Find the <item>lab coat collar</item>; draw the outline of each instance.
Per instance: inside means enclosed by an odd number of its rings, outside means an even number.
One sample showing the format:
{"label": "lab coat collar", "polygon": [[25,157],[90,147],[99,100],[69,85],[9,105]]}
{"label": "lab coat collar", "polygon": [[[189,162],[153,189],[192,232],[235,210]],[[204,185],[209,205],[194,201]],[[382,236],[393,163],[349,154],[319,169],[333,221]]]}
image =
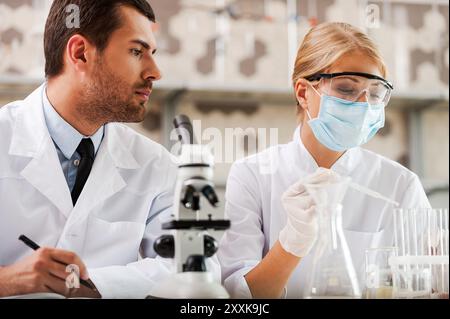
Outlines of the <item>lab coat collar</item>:
{"label": "lab coat collar", "polygon": [[89,177],[65,227],[64,234],[73,226],[81,223],[87,219],[92,209],[111,197],[123,190],[127,185],[121,173],[121,169],[135,170],[141,167],[130,150],[125,146],[124,135],[119,133],[123,130],[127,130],[128,128],[116,123],[110,123],[105,125],[105,130],[104,137],[97,154]]}
{"label": "lab coat collar", "polygon": [[23,105],[18,109],[11,142],[9,150],[9,154],[14,156],[35,157],[39,149],[41,149],[46,138],[50,138],[48,130],[44,129],[45,123],[42,106],[42,94],[44,85],[42,85],[33,92],[23,101]]}
{"label": "lab coat collar", "polygon": [[117,124],[110,123],[105,126],[105,136],[97,155],[89,177],[70,217],[65,228],[69,229],[72,225],[80,223],[88,217],[91,210],[98,205],[119,192],[128,185],[122,176],[120,169],[129,169],[127,170],[137,169],[141,167],[129,149],[125,145],[123,140],[124,134],[120,135],[120,130],[126,130],[127,128]]}
{"label": "lab coat collar", "polygon": [[[300,136],[301,124],[296,129],[293,136],[293,144],[295,148],[298,155],[297,162],[301,165],[301,169],[308,173],[313,173],[318,169],[318,165],[303,143]],[[345,176],[349,176],[354,170],[361,157],[361,150],[359,147],[355,147],[346,151],[332,166],[331,169],[341,175]]]}
{"label": "lab coat collar", "polygon": [[131,152],[125,145],[118,130],[127,130],[116,124],[106,124],[105,129],[105,135],[104,140],[100,145],[90,176],[81,195],[78,200],[74,211],[85,212],[81,214],[70,214],[74,208],[71,199],[71,195],[58,158],[55,146],[47,129],[44,116],[42,96],[45,86],[42,85],[27,97],[18,109],[9,150],[10,155],[15,156],[30,157],[30,161],[20,173],[23,177],[40,192],[44,195],[67,217],[74,215],[80,215],[84,216],[97,204],[116,193],[127,185],[120,174],[119,169],[136,169],[142,166],[136,160]]}
{"label": "lab coat collar", "polygon": [[[128,169],[139,169],[142,165],[136,160],[134,156],[131,152],[125,145],[123,140],[123,136],[119,136],[117,129],[113,126],[118,124],[110,123],[105,126],[105,141],[107,145],[109,153],[114,163],[117,168]],[[118,128],[121,129],[129,129],[127,128]]]}
{"label": "lab coat collar", "polygon": [[59,210],[64,215],[68,217],[73,207],[70,191],[67,185],[55,147],[53,142],[46,127],[42,105],[42,96],[44,85],[42,85],[28,96],[18,108],[9,150],[9,154],[13,156],[27,157],[31,159],[20,173],[22,176],[42,194],[48,198]]}

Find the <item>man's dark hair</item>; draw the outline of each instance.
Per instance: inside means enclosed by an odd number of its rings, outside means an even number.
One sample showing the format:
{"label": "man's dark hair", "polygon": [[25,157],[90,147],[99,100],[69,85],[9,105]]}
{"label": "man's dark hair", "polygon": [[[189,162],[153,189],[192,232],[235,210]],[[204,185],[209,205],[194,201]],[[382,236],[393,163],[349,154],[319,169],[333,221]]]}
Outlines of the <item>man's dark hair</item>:
{"label": "man's dark hair", "polygon": [[[64,64],[63,61],[63,56],[68,40],[75,34],[81,34],[91,41],[101,53],[107,46],[109,38],[114,31],[121,27],[121,19],[118,9],[121,6],[129,6],[136,9],[151,21],[155,23],[155,17],[153,9],[146,0],[54,0],[47,19],[44,36],[45,69],[45,73],[48,78],[58,75],[62,72]],[[68,16],[70,21],[71,9],[75,5],[79,10],[79,28],[66,26]]]}

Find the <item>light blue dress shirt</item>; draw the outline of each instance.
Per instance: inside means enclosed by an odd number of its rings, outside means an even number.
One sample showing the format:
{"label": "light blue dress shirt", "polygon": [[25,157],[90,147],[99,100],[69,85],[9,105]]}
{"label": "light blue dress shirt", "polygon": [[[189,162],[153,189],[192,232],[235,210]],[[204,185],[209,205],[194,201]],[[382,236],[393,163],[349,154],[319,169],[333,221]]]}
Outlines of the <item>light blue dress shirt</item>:
{"label": "light blue dress shirt", "polygon": [[75,151],[83,138],[91,138],[94,146],[95,154],[97,153],[104,135],[104,126],[98,129],[96,133],[91,136],[85,136],[80,133],[62,118],[56,111],[48,99],[45,88],[43,91],[43,106],[45,121],[51,137],[53,139],[62,168],[65,177],[70,191],[73,189],[76,179],[77,171],[80,161],[80,155]]}

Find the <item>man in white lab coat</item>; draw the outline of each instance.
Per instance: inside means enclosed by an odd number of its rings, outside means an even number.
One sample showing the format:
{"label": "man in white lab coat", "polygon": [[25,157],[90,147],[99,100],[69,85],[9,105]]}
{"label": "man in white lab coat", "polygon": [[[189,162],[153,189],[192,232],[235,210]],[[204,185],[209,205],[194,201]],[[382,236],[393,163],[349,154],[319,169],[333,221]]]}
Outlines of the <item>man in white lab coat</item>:
{"label": "man in white lab coat", "polygon": [[[154,240],[162,233],[161,221],[170,215],[177,169],[172,157],[162,146],[140,135],[118,122],[141,122],[145,117],[145,108],[153,85],[161,76],[153,56],[157,48],[151,26],[155,18],[152,8],[145,0],[90,1],[86,0],[55,0],[50,11],[44,34],[46,82],[23,101],[14,102],[0,109],[0,297],[41,292],[52,292],[70,296],[114,298],[134,298],[145,297],[153,285],[171,271],[170,262],[156,256],[152,246]],[[89,279],[94,286],[91,290],[82,285],[78,290],[66,285],[68,263],[78,268],[82,279]],[[75,4],[79,7],[79,28],[68,25],[66,9]],[[22,233],[43,247],[35,252],[17,239]],[[139,252],[147,258],[139,260]]]}

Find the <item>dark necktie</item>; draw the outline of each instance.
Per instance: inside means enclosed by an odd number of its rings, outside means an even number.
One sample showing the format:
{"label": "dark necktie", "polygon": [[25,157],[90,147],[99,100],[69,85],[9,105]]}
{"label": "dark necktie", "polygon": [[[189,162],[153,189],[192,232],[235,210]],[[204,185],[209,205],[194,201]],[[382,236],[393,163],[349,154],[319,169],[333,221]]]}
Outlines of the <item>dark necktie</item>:
{"label": "dark necktie", "polygon": [[77,172],[76,180],[71,194],[72,197],[74,207],[78,199],[89,176],[92,166],[94,162],[94,146],[91,139],[87,138],[88,139],[82,139],[76,151],[77,151],[81,158],[80,161]]}

